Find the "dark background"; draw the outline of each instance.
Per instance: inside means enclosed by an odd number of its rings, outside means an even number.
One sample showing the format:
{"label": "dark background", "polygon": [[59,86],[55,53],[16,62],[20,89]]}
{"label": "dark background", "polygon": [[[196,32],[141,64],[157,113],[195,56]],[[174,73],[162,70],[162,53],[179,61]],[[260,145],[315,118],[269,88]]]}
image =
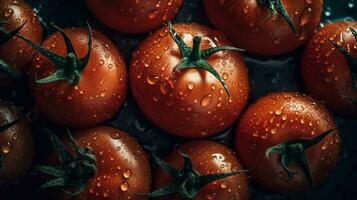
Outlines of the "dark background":
{"label": "dark background", "polygon": [[[357,199],[357,122],[350,119],[346,119],[336,116],[344,143],[344,155],[336,168],[327,179],[321,188],[300,195],[285,195],[273,194],[251,184],[251,200],[308,200],[319,199],[353,200]],[[251,84],[251,102],[262,96],[274,91],[296,91],[305,92],[300,76],[299,63],[303,47],[289,54],[275,57],[266,57],[244,54],[246,62],[249,69]],[[94,28],[103,32],[115,42],[129,65],[131,54],[138,44],[148,34],[132,35],[115,32],[103,26],[89,13],[83,0],[27,0],[39,14],[43,23],[55,22],[58,26],[63,27],[83,25],[87,19]],[[152,125],[140,111],[130,93],[124,106],[115,118],[107,123],[126,131],[136,137],[141,144],[159,150],[158,152],[169,152],[175,144],[184,141],[184,139],[168,135]],[[357,19],[357,0],[325,0],[325,7],[323,15],[322,24],[337,20],[352,20]],[[197,22],[212,27],[204,11],[202,0],[185,0],[184,5],[174,22]],[[33,176],[29,176],[22,185],[17,187],[13,190],[0,195],[0,200],[33,199],[41,199],[37,189],[39,183]],[[14,101],[32,110],[32,100],[21,85],[16,91],[0,91],[0,97]],[[51,150],[44,134],[39,132],[36,136],[37,142],[37,153],[35,164],[40,162]],[[232,147],[234,125],[226,131],[210,139],[221,142]],[[51,33],[51,28],[46,33]]]}

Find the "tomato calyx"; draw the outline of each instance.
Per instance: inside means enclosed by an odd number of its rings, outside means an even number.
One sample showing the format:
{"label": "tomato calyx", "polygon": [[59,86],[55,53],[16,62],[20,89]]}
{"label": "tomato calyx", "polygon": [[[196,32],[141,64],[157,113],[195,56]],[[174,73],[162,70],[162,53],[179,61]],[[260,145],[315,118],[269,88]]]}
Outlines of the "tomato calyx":
{"label": "tomato calyx", "polygon": [[[357,57],[352,56],[348,51],[338,44],[332,40],[330,40],[331,44],[343,55],[348,62],[348,65],[349,63],[351,73],[355,88],[357,89]],[[355,38],[357,43],[357,31],[351,27],[349,29]],[[343,96],[341,97],[351,100],[356,106],[357,104],[357,99],[351,97]]]}
{"label": "tomato calyx", "polygon": [[303,171],[308,180],[309,186],[312,187],[312,179],[310,171],[309,166],[305,153],[306,150],[322,141],[323,139],[331,133],[337,129],[332,129],[327,131],[312,139],[300,139],[292,141],[285,142],[272,147],[267,149],[265,155],[268,159],[271,154],[280,154],[280,161],[282,166],[284,170],[288,175],[289,179],[293,179],[297,173],[292,171],[289,166],[292,162],[296,162]]}
{"label": "tomato calyx", "polygon": [[193,47],[191,48],[187,46],[183,40],[175,30],[171,22],[168,22],[169,29],[170,35],[177,45],[178,45],[182,58],[178,64],[173,68],[177,71],[181,71],[185,69],[202,69],[207,71],[210,73],[220,81],[228,95],[230,95],[228,87],[225,81],[217,71],[208,63],[207,59],[212,55],[218,52],[223,51],[244,51],[243,49],[227,46],[214,47],[204,50],[200,50],[200,46],[202,38],[196,35],[193,39]]}
{"label": "tomato calyx", "polygon": [[195,198],[201,188],[210,183],[221,179],[237,175],[244,170],[230,173],[224,173],[204,175],[200,175],[194,168],[191,160],[189,156],[181,152],[178,153],[183,157],[184,161],[184,166],[182,170],[179,170],[173,167],[158,157],[154,153],[152,156],[156,164],[161,167],[163,171],[172,177],[173,181],[168,185],[158,189],[146,195],[151,198],[156,197],[165,196],[171,194],[177,193],[181,198],[186,199],[191,199]]}
{"label": "tomato calyx", "polygon": [[54,177],[55,178],[47,182],[40,186],[40,189],[51,188],[55,187],[68,188],[74,189],[70,191],[69,190],[63,189],[65,193],[71,196],[76,196],[80,194],[84,191],[88,179],[89,179],[95,176],[97,169],[96,165],[97,161],[92,149],[88,147],[81,148],[73,137],[67,128],[67,133],[69,137],[71,146],[73,147],[75,151],[74,154],[69,153],[65,148],[64,144],[61,142],[57,136],[48,130],[46,130],[49,134],[53,145],[58,155],[61,164],[58,166],[49,166],[43,165],[34,167],[38,170],[43,173]]}
{"label": "tomato calyx", "polygon": [[89,32],[88,37],[89,35],[88,44],[88,52],[84,58],[78,58],[69,36],[63,30],[52,23],[52,26],[60,32],[64,39],[67,50],[67,55],[64,57],[60,56],[45,48],[38,44],[37,44],[25,37],[20,35],[18,36],[21,38],[34,48],[37,51],[54,63],[57,71],[51,75],[45,78],[36,81],[36,83],[41,84],[45,84],[63,80],[67,81],[71,85],[78,85],[81,77],[81,73],[85,68],[87,66],[92,48],[92,30],[88,22],[87,25]]}
{"label": "tomato calyx", "polygon": [[267,7],[269,10],[270,14],[267,20],[272,19],[270,18],[277,14],[281,15],[293,31],[294,33],[298,33],[297,29],[292,19],[287,12],[281,0],[259,0],[258,2],[263,5]]}

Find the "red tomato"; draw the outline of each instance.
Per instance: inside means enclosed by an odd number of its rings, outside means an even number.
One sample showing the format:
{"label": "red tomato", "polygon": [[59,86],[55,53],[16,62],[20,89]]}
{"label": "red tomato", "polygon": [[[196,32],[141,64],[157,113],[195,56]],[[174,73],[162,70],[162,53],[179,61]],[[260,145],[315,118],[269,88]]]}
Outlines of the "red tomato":
{"label": "red tomato", "polygon": [[169,20],[173,19],[178,12],[182,4],[182,0],[159,0],[161,1],[153,0],[86,0],[88,6],[91,11],[98,19],[100,21],[109,27],[118,31],[130,33],[138,33],[147,32],[158,27]]}
{"label": "red tomato", "polygon": [[[243,169],[236,157],[235,153],[223,145],[215,142],[202,140],[200,141],[195,141],[186,143],[178,146],[176,150],[170,153],[165,160],[170,165],[176,169],[180,170],[184,169],[184,159],[182,153],[183,153],[190,158],[192,165],[191,172],[194,171],[201,176],[208,176],[220,173],[236,173]],[[189,192],[198,192],[192,199],[197,200],[205,200],[209,199],[222,200],[234,199],[247,200],[249,199],[248,183],[248,179],[244,172],[239,173],[239,174],[216,180],[213,180],[196,188],[195,182],[186,181],[186,186]],[[169,185],[173,178],[162,170],[157,170],[155,174],[154,184],[154,188],[158,188]],[[184,199],[177,194],[162,197],[158,199],[167,200],[177,200]],[[178,187],[175,190],[180,191]],[[196,180],[200,180],[196,176]],[[190,188],[189,184],[193,184]]]}
{"label": "red tomato", "polygon": [[[337,113],[343,115],[357,117],[357,62],[355,61],[357,57],[357,33],[354,37],[350,29],[351,28],[357,31],[357,22],[337,22],[325,26],[314,36],[307,46],[302,59],[302,73],[306,88],[314,95],[327,103],[328,107]],[[334,44],[338,45],[344,51],[349,55],[345,57]]]}
{"label": "red tomato", "polygon": [[[250,170],[253,180],[263,187],[276,192],[300,192],[309,188],[309,173],[312,181],[311,186],[316,187],[320,185],[324,179],[334,167],[339,159],[341,147],[341,141],[336,130],[326,136],[327,131],[336,128],[332,115],[322,106],[316,101],[310,97],[294,93],[275,93],[264,97],[259,100],[249,108],[243,116],[238,126],[236,134],[236,149],[239,157],[245,167]],[[285,148],[283,153],[274,153],[267,157],[267,153],[268,149],[279,144],[286,144],[290,144]],[[287,170],[283,168],[282,162],[285,158]],[[306,157],[306,166],[299,163]],[[287,173],[290,169],[291,174],[290,179]],[[314,145],[306,144],[312,141]]]}
{"label": "red tomato", "polygon": [[43,47],[58,55],[65,56],[64,61],[55,63],[39,53],[36,54],[30,69],[29,75],[30,89],[40,110],[50,119],[59,124],[74,127],[81,127],[93,125],[101,123],[111,118],[118,110],[124,101],[126,95],[127,83],[127,74],[124,61],[113,43],[104,35],[96,31],[93,32],[93,41],[88,63],[84,61],[89,50],[88,47],[89,43],[88,38],[89,31],[84,28],[74,28],[63,30],[68,36],[79,59],[72,65],[67,61],[72,59],[73,53],[66,55],[67,49],[63,38],[59,32],[55,33],[45,40]]}
{"label": "red tomato", "polygon": [[32,129],[30,126],[28,121],[24,119],[19,108],[8,102],[4,102],[0,100],[0,169],[0,185],[2,189],[8,188],[20,182],[23,177],[27,174],[31,166],[32,161],[34,156],[34,140],[32,134]]}
{"label": "red tomato", "polygon": [[289,52],[304,44],[313,34],[315,29],[319,24],[323,6],[323,0],[310,0],[306,1],[302,0],[242,0],[204,0],[206,10],[210,19],[215,26],[222,30],[237,44],[249,52],[265,55],[275,55]]}
{"label": "red tomato", "polygon": [[[142,110],[154,124],[170,133],[181,136],[194,138],[214,135],[230,126],[237,118],[248,100],[249,84],[246,66],[239,53],[228,51],[219,52],[213,51],[214,55],[204,53],[209,48],[226,46],[231,44],[221,33],[200,25],[190,24],[176,24],[175,28],[178,34],[172,29],[177,40],[182,37],[182,42],[188,45],[181,50],[169,34],[168,28],[164,28],[151,35],[142,43],[134,54],[131,64],[130,79],[134,97]],[[196,46],[192,49],[187,46],[192,46],[192,40],[196,41]],[[180,53],[187,50],[190,55],[184,55]],[[197,51],[200,47],[203,51]],[[199,55],[193,55],[192,51]],[[208,69],[203,68],[208,65]],[[199,43],[202,38],[202,44]]]}
{"label": "red tomato", "polygon": [[[15,71],[23,73],[27,70],[29,66],[33,56],[34,51],[31,46],[27,44],[19,38],[15,36],[7,39],[8,34],[7,33],[15,31],[19,29],[17,33],[27,37],[33,41],[37,43],[42,43],[42,28],[36,14],[29,5],[25,2],[21,0],[0,0],[0,22],[4,24],[0,24],[0,59],[12,67]],[[0,87],[8,86],[11,83],[8,77],[7,77],[2,73],[0,73]]]}
{"label": "red tomato", "polygon": [[[93,200],[104,199],[113,200],[124,199],[143,200],[148,198],[141,193],[146,193],[150,191],[151,179],[150,165],[145,153],[138,143],[130,136],[126,133],[107,126],[101,126],[77,131],[74,135],[75,142],[76,140],[80,148],[73,146],[72,140],[65,140],[66,151],[71,155],[67,164],[52,167],[48,166],[37,166],[39,170],[53,176],[53,170],[49,174],[49,169],[59,170],[66,166],[68,170],[64,175],[58,178],[71,177],[63,182],[57,182],[57,184],[52,184],[52,188],[58,186],[63,188],[69,193],[78,192],[80,193],[74,196],[79,200]],[[56,195],[55,199],[70,200],[74,197],[66,194],[61,191],[60,195]],[[53,143],[61,146],[62,142],[52,136]],[[74,154],[78,149],[81,154]],[[84,188],[80,189],[81,183]],[[73,161],[78,161],[74,164],[73,165]]]}

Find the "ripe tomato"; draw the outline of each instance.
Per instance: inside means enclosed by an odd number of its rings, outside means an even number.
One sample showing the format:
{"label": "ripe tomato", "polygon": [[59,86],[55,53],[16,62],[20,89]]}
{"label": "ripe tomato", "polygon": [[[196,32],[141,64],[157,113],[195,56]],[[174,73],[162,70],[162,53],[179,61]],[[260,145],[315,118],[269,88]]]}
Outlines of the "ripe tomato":
{"label": "ripe tomato", "polygon": [[147,32],[158,27],[169,20],[173,19],[178,12],[182,4],[182,0],[159,0],[161,1],[153,0],[86,0],[88,6],[91,11],[98,19],[100,21],[109,27],[118,31],[130,33],[138,33]]}
{"label": "ripe tomato", "polygon": [[[65,29],[63,35],[58,31],[45,40],[43,47],[34,44],[25,38],[23,38],[41,52],[36,54],[30,69],[29,75],[30,89],[40,110],[50,119],[59,124],[74,127],[83,127],[98,124],[112,117],[118,110],[125,98],[127,86],[127,74],[124,61],[113,43],[104,35],[96,31],[93,32],[93,41],[88,41],[90,36],[89,31],[84,28],[73,28],[69,29]],[[74,45],[66,45],[63,36],[69,41]],[[41,54],[52,52],[45,57]],[[94,48],[88,48],[89,45]],[[70,51],[74,48],[74,52]]]}
{"label": "ripe tomato", "polygon": [[315,29],[319,24],[323,6],[323,0],[310,0],[306,1],[300,0],[242,0],[238,1],[234,0],[204,0],[206,10],[210,19],[215,26],[222,30],[237,44],[249,52],[265,55],[275,55],[289,52],[305,43],[313,34]]}
{"label": "ripe tomato", "polygon": [[[249,108],[243,116],[238,126],[236,136],[236,149],[239,157],[245,167],[249,169],[255,182],[268,189],[277,192],[299,192],[308,189],[310,181],[312,187],[319,186],[323,180],[333,168],[339,159],[341,144],[337,131],[332,131],[336,126],[330,113],[316,101],[310,97],[294,93],[275,93],[264,97],[259,100]],[[277,150],[278,144],[288,145],[279,152]],[[334,133],[326,136],[330,132]],[[284,166],[281,162],[285,162]]]}
{"label": "ripe tomato", "polygon": [[[141,109],[154,124],[170,133],[181,136],[195,138],[213,135],[229,127],[237,118],[247,102],[249,90],[249,84],[247,70],[243,60],[239,53],[228,51],[218,52],[219,49],[238,50],[235,48],[224,46],[232,44],[221,33],[200,25],[190,24],[178,24],[173,28],[164,28],[149,36],[139,47],[133,56],[130,73],[131,87],[135,98]],[[195,46],[191,49],[183,43]],[[215,51],[208,50],[208,48],[215,48]],[[179,49],[176,43],[180,43]],[[191,44],[193,39],[195,44]]]}
{"label": "ripe tomato", "polygon": [[55,199],[73,199],[72,195],[76,196],[78,200],[89,200],[106,199],[110,200],[127,199],[143,200],[148,198],[140,194],[150,192],[151,178],[150,165],[145,153],[138,143],[130,136],[126,133],[107,126],[101,126],[92,128],[80,130],[75,133],[74,137],[69,140],[65,140],[64,147],[62,143],[56,136],[51,136],[54,145],[59,153],[59,157],[63,162],[58,166],[37,166],[37,169],[49,175],[53,175],[55,182],[50,181],[42,186],[42,188],[57,187],[63,188],[66,193],[62,193]]}
{"label": "ripe tomato", "polygon": [[[302,59],[302,73],[306,88],[314,95],[327,103],[328,107],[339,114],[347,116],[357,116],[357,104],[353,102],[353,98],[356,102],[357,96],[357,32],[355,37],[351,32],[350,28],[357,30],[357,22],[336,22],[323,27],[312,39],[307,46]],[[347,54],[345,56],[339,49],[339,48]]]}
{"label": "ripe tomato", "polygon": [[27,120],[23,119],[20,108],[15,107],[12,103],[0,101],[0,169],[0,185],[2,189],[6,188],[17,183],[26,175],[30,168],[34,155],[34,140],[32,134],[32,130]]}
{"label": "ripe tomato", "polygon": [[[165,160],[170,166],[174,168],[174,171],[183,170],[180,172],[186,172],[183,176],[186,181],[182,183],[181,187],[174,182],[171,184],[178,187],[171,188],[171,190],[177,194],[167,193],[171,196],[160,197],[159,199],[176,200],[183,199],[187,199],[187,195],[193,195],[188,199],[203,200],[212,199],[219,200],[236,199],[245,200],[249,199],[248,183],[248,179],[245,173],[241,172],[242,168],[236,157],[235,153],[223,145],[215,142],[204,140],[190,142],[180,145],[172,152],[168,156]],[[156,177],[153,182],[154,188],[158,188],[169,185],[173,178],[162,170],[157,170],[154,177]],[[219,174],[227,174],[221,178],[213,178]],[[170,192],[170,187],[165,189]],[[185,196],[180,198],[178,194]],[[184,187],[188,191],[183,191]]]}
{"label": "ripe tomato", "polygon": [[[11,32],[20,34],[27,37],[33,41],[37,43],[42,43],[42,28],[36,14],[29,5],[25,2],[21,0],[1,0],[0,3],[0,59],[12,67],[15,71],[23,73],[27,70],[30,64],[34,51],[27,43],[23,41],[19,38],[10,34]],[[4,73],[0,73],[0,86],[2,87],[7,86],[11,83],[8,77],[6,77]]]}

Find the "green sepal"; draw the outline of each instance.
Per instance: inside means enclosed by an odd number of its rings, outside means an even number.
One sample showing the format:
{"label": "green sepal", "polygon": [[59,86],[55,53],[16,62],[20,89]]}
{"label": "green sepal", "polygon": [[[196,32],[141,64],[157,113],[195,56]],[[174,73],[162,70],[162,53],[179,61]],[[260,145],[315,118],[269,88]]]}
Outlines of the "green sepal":
{"label": "green sepal", "polygon": [[26,22],[24,23],[20,26],[14,30],[9,32],[9,31],[6,30],[2,27],[7,24],[9,23],[6,21],[0,21],[0,44],[3,44],[19,33],[19,31],[23,28],[26,23]]}
{"label": "green sepal", "polygon": [[152,157],[156,164],[167,174],[171,177],[173,181],[168,185],[162,187],[150,193],[146,194],[141,194],[153,198],[177,193],[181,198],[186,199],[194,199],[198,193],[201,188],[212,182],[229,177],[237,175],[242,172],[246,172],[242,170],[238,172],[201,175],[195,170],[191,160],[189,156],[179,151],[179,152],[182,157],[184,161],[184,166],[182,170],[178,170],[171,166],[160,158],[153,154],[152,153]]}
{"label": "green sepal", "polygon": [[297,164],[303,171],[308,180],[310,188],[312,185],[312,179],[308,161],[304,152],[311,147],[321,142],[325,137],[337,129],[332,129],[323,133],[312,139],[300,139],[292,141],[285,142],[269,148],[266,150],[265,155],[268,159],[271,154],[280,154],[280,161],[282,166],[284,170],[287,174],[290,179],[295,177],[296,173],[291,170],[289,166],[292,162],[296,162]]}
{"label": "green sepal", "polygon": [[53,179],[41,185],[39,189],[43,189],[56,187],[60,187],[67,194],[71,196],[77,196],[83,192],[85,188],[88,179],[94,177],[97,171],[96,162],[97,164],[96,158],[92,150],[88,147],[82,148],[78,144],[68,129],[66,129],[71,145],[75,151],[73,154],[69,153],[65,148],[65,146],[59,138],[48,129],[44,129],[49,135],[52,143],[60,161],[60,165],[56,166],[49,166],[43,165],[34,167],[36,170],[45,174],[53,177]]}
{"label": "green sepal", "polygon": [[217,71],[208,63],[207,59],[214,54],[221,51],[244,51],[243,49],[227,46],[213,47],[205,50],[201,50],[200,47],[201,41],[201,37],[197,36],[193,37],[193,47],[191,48],[187,46],[183,40],[175,30],[171,22],[168,22],[169,31],[170,35],[175,42],[178,46],[182,57],[180,61],[175,68],[176,71],[181,71],[185,69],[202,69],[211,73],[214,77],[218,79],[223,86],[228,95],[230,96],[229,90],[228,86],[225,81]]}
{"label": "green sepal", "polygon": [[30,45],[38,52],[54,63],[56,70],[53,74],[45,78],[35,81],[39,84],[45,84],[60,81],[66,80],[70,85],[78,85],[81,77],[81,73],[85,68],[89,61],[90,55],[92,50],[93,32],[88,22],[87,27],[89,32],[88,35],[88,51],[85,57],[81,58],[78,58],[72,43],[68,35],[61,29],[52,23],[52,25],[62,36],[65,42],[67,50],[67,56],[63,57],[51,51],[23,36],[19,35],[17,36],[25,41]]}
{"label": "green sepal", "polygon": [[268,20],[273,16],[277,14],[278,14],[284,18],[284,19],[293,31],[294,33],[298,33],[298,31],[292,19],[287,12],[282,2],[282,0],[259,0],[259,4],[260,3],[265,6],[268,7],[270,14],[270,15],[267,20]]}

